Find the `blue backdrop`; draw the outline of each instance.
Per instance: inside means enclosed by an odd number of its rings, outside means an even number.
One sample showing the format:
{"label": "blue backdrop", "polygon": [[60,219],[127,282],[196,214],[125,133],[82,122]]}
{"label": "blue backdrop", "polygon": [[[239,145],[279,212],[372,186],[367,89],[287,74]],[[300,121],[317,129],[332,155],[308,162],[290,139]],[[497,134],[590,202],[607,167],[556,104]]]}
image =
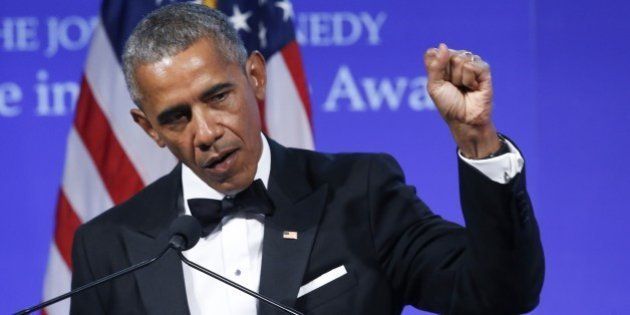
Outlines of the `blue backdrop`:
{"label": "blue backdrop", "polygon": [[[630,154],[630,57],[626,56],[630,48],[630,3],[610,0],[509,1],[493,0],[463,1],[318,1],[294,0],[295,22],[312,94],[316,148],[325,151],[386,151],[397,157],[421,196],[434,210],[449,219],[463,222],[458,203],[455,145],[424,89],[426,74],[421,63],[423,51],[444,41],[452,47],[472,50],[491,63],[495,86],[495,120],[499,129],[517,142],[526,157],[530,190],[541,229],[547,261],[547,272],[541,302],[534,314],[630,314],[630,238],[626,235],[630,213],[626,201],[630,184],[630,169],[625,158]],[[63,165],[65,145],[87,46],[99,7],[99,0],[67,0],[61,5],[54,1],[19,2],[0,0],[0,177],[0,208],[4,216],[0,223],[0,313],[7,313],[40,300],[53,222],[54,208]]]}

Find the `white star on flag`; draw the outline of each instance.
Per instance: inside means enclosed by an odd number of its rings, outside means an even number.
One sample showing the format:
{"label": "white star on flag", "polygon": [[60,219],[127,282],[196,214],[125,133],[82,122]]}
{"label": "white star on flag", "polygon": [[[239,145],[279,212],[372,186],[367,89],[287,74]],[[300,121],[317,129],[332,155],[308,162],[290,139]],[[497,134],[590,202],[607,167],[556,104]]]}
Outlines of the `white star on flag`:
{"label": "white star on flag", "polygon": [[261,47],[264,48],[267,46],[267,42],[266,35],[267,30],[262,22],[259,25],[259,30],[258,35]]}
{"label": "white star on flag", "polygon": [[234,5],[233,11],[233,15],[229,18],[229,20],[236,30],[238,31],[242,29],[248,32],[250,31],[250,27],[247,23],[247,19],[251,16],[252,12],[248,12],[242,13],[237,5]]}
{"label": "white star on flag", "polygon": [[281,0],[283,1],[276,2],[274,6],[278,7],[283,10],[283,20],[286,21],[294,15],[292,5],[289,1],[285,0]]}

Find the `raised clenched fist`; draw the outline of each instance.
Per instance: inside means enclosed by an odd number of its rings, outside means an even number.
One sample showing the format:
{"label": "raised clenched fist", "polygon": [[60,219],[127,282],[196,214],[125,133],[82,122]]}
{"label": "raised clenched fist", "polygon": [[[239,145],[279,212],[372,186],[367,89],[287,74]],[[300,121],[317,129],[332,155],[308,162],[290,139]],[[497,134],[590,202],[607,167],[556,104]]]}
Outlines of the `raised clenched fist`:
{"label": "raised clenched fist", "polygon": [[490,69],[489,65],[481,57],[465,50],[451,50],[444,44],[440,44],[438,48],[429,48],[424,55],[425,66],[428,74],[428,92],[442,116],[449,126],[456,142],[464,155],[471,158],[480,158],[488,155],[497,150],[500,145],[491,117],[493,102],[493,92]]}

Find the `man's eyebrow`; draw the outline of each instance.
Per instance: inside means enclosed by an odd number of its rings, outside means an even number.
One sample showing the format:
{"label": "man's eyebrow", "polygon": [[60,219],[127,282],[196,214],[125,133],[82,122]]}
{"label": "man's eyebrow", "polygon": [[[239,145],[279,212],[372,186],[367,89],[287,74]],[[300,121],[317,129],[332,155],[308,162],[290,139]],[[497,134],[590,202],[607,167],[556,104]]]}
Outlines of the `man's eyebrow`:
{"label": "man's eyebrow", "polygon": [[168,123],[171,117],[176,114],[188,110],[189,105],[185,104],[177,104],[179,105],[172,106],[158,114],[157,119],[158,123],[163,124]]}
{"label": "man's eyebrow", "polygon": [[203,92],[200,98],[202,100],[206,99],[210,97],[223,90],[229,89],[235,86],[235,84],[230,82],[226,82],[224,83],[220,83],[215,85]]}

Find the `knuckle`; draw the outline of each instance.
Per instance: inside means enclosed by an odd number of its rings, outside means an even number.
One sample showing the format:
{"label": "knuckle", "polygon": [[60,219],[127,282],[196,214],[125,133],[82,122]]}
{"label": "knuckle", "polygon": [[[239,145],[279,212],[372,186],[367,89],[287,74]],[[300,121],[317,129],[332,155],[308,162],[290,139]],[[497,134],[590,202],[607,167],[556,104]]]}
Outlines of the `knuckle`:
{"label": "knuckle", "polygon": [[474,71],[477,67],[477,65],[476,65],[472,62],[467,62],[464,66],[465,69],[470,71]]}

